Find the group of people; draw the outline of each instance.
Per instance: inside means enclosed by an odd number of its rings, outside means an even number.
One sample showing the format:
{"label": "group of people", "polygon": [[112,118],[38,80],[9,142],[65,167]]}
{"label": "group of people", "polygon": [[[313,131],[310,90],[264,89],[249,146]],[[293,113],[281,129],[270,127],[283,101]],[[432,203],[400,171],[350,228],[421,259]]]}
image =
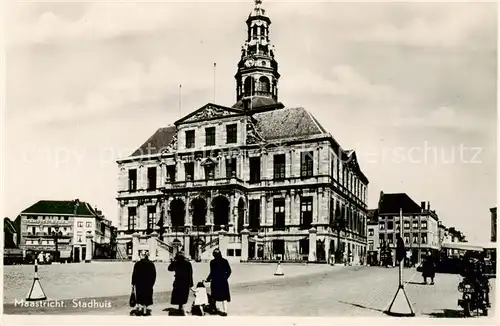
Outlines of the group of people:
{"label": "group of people", "polygon": [[[213,259],[210,263],[210,269],[208,277],[204,280],[199,281],[195,288],[193,280],[193,269],[189,260],[184,255],[182,251],[178,252],[168,266],[168,271],[174,272],[174,279],[170,302],[177,307],[174,314],[179,315],[185,315],[184,305],[188,303],[190,291],[194,292],[195,297],[192,309],[193,314],[203,315],[207,312],[216,313],[222,316],[227,316],[227,304],[231,299],[228,280],[231,274],[231,269],[227,260],[222,257],[221,251],[218,248],[213,251]],[[153,289],[156,279],[156,269],[154,263],[148,259],[149,254],[145,251],[141,253],[141,259],[134,266],[132,277],[132,290],[135,296],[137,306],[135,312],[136,315],[149,315],[148,306],[153,305]],[[210,295],[206,292],[205,282],[210,282]],[[222,307],[218,310],[217,303]]]}

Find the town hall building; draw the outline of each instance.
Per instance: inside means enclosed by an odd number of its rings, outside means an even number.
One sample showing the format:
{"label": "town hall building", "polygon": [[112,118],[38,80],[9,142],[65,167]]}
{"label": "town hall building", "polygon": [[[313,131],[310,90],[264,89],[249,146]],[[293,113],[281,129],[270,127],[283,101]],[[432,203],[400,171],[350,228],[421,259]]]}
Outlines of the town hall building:
{"label": "town hall building", "polygon": [[228,259],[245,261],[262,260],[325,262],[335,255],[338,261],[348,260],[356,264],[365,261],[367,239],[366,224],[368,180],[359,167],[355,151],[343,149],[308,110],[300,107],[286,106],[278,100],[278,82],[280,77],[273,47],[269,35],[271,21],[262,7],[260,0],[256,0],[254,8],[246,21],[248,32],[236,73],[236,103],[231,106],[209,103],[168,126],[160,128],[139,148],[130,156],[119,160],[119,186],[117,198],[119,206],[118,246],[131,257],[133,235],[157,232],[163,245],[181,247],[189,258],[198,260],[218,246]]}

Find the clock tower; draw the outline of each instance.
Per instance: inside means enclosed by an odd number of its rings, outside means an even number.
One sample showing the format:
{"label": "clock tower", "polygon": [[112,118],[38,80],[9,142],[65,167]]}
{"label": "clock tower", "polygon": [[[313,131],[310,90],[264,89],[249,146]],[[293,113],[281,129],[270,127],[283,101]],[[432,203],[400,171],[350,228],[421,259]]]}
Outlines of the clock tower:
{"label": "clock tower", "polygon": [[249,98],[253,108],[270,105],[278,103],[278,80],[280,76],[278,72],[278,65],[274,57],[274,46],[270,45],[269,33],[269,29],[271,22],[264,9],[261,8],[262,0],[255,0],[255,5],[246,22],[247,26],[247,39],[242,47],[241,53],[241,58],[238,64],[238,70],[235,76],[236,84],[237,103],[232,107],[243,107],[243,99]]}

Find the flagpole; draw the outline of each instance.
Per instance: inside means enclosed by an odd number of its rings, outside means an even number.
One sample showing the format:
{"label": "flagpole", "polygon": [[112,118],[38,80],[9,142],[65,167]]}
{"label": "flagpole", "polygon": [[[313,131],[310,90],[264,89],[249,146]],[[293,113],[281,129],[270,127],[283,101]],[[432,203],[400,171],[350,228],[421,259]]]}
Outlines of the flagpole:
{"label": "flagpole", "polygon": [[179,118],[182,118],[182,84],[180,84],[179,87]]}
{"label": "flagpole", "polygon": [[[404,257],[399,263],[399,286],[401,287],[403,284],[403,269]],[[403,217],[402,208],[400,208],[400,228],[399,232],[400,234],[400,238],[403,239]]]}
{"label": "flagpole", "polygon": [[214,63],[213,76],[213,102],[215,105],[216,97],[216,63]]}

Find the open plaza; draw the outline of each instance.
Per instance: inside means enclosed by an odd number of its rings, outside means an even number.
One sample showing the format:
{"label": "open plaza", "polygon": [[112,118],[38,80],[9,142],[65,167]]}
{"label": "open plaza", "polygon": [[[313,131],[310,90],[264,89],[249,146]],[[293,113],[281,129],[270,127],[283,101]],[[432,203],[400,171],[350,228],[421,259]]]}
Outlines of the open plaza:
{"label": "open plaza", "polygon": [[[390,303],[397,288],[398,280],[398,269],[394,268],[313,264],[282,264],[284,276],[275,276],[276,264],[254,264],[236,263],[231,265],[233,272],[230,281],[232,300],[229,307],[230,316],[277,316],[368,317],[386,316],[383,312]],[[39,266],[39,278],[48,300],[37,302],[31,306],[24,301],[33,281],[33,266],[26,265],[12,266],[4,266],[4,314],[59,314],[120,315],[124,316],[129,315],[131,309],[128,305],[131,275],[133,262],[93,262],[89,264],[60,264]],[[462,317],[462,309],[456,305],[461,293],[456,288],[461,276],[452,274],[437,274],[435,285],[424,285],[420,274],[414,268],[404,269],[405,288],[417,317]],[[152,307],[152,315],[168,315],[173,278],[173,274],[167,271],[167,263],[156,263],[157,279],[154,289],[154,303]],[[208,263],[193,263],[195,282],[208,276]],[[491,279],[492,305],[489,316],[495,315],[495,280]],[[187,307],[192,303],[192,296]]]}

